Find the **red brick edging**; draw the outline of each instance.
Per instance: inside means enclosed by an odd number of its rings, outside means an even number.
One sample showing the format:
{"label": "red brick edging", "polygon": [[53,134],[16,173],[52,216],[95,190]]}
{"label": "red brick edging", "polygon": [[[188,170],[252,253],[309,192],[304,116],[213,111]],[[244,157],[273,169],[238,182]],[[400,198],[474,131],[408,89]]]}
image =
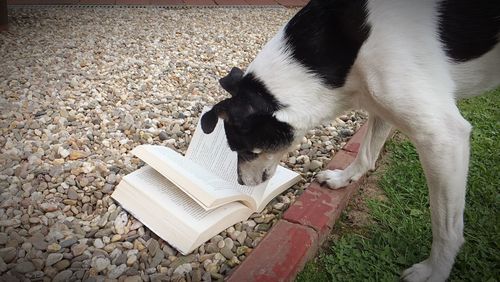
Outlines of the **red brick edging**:
{"label": "red brick edging", "polygon": [[[361,182],[361,180],[337,190],[333,190],[322,187],[317,183],[311,183],[304,192],[284,214],[282,219],[280,219],[248,257],[225,279],[230,282],[255,281],[292,281],[308,260],[314,257],[322,243],[326,240],[336,221]],[[333,158],[327,167],[331,169],[344,169],[354,160],[366,131],[366,123],[355,134],[342,149]]]}

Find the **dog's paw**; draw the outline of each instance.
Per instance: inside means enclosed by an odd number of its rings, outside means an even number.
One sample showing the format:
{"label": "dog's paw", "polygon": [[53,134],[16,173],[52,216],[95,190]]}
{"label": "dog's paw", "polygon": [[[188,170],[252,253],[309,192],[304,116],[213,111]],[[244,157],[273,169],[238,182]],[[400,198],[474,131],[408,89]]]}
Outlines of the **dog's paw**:
{"label": "dog's paw", "polygon": [[432,267],[431,263],[427,260],[426,260],[419,263],[415,264],[411,267],[405,270],[402,275],[402,280],[408,282],[419,282],[423,281],[436,282],[446,281],[447,275],[441,273]]}
{"label": "dog's paw", "polygon": [[352,182],[351,177],[346,176],[345,171],[341,170],[326,170],[319,172],[316,176],[316,181],[322,185],[326,184],[329,188],[334,189],[336,189],[341,188],[346,186]]}

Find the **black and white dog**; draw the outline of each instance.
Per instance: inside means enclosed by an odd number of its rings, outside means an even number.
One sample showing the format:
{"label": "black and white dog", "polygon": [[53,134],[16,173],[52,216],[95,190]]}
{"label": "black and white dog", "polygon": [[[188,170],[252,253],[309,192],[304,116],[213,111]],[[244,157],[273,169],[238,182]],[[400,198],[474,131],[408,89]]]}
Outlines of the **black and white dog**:
{"label": "black and white dog", "polygon": [[296,14],[266,45],[244,72],[235,68],[219,82],[232,96],[216,105],[201,118],[202,128],[207,134],[212,131],[219,117],[223,119],[229,145],[238,155],[238,172],[240,184],[255,185],[272,176],[281,157],[299,141],[308,130],[350,109],[364,109],[369,112],[368,129],[359,153],[354,162],[344,170],[322,171],[317,176],[318,181],[336,189],[358,179],[374,166],[383,145],[394,126],[408,135],[417,148],[425,172],[430,193],[433,240],[429,258],[405,270],[402,277],[408,281],[444,281],[449,275],[456,255],[463,242],[463,216],[469,157],[469,141],[471,126],[462,116],[456,106],[457,99],[477,95],[500,84],[500,0],[446,0],[440,1],[418,0],[312,0],[309,4]]}

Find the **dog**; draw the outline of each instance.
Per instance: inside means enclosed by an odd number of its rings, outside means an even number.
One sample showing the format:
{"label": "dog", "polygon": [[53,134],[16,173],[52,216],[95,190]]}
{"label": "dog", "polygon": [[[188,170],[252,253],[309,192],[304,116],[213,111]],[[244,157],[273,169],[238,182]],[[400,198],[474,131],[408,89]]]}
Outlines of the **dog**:
{"label": "dog", "polygon": [[212,132],[219,118],[223,119],[229,147],[238,154],[238,180],[241,184],[257,185],[273,175],[282,156],[299,142],[309,129],[331,120],[346,110],[363,109],[369,113],[365,138],[353,163],[343,170],[325,170],[316,175],[317,181],[333,189],[337,189],[357,180],[369,170],[373,170],[379,154],[392,129],[397,128],[408,136],[417,149],[425,173],[429,191],[433,240],[430,254],[427,259],[410,267],[402,273],[402,279],[408,281],[445,281],[449,275],[456,255],[463,243],[463,217],[468,169],[471,126],[461,115],[456,105],[458,99],[474,96],[500,85],[500,1],[482,0],[478,1],[456,0],[433,1],[427,0],[311,0],[265,45],[245,71],[235,67],[219,83],[232,96],[218,103],[200,119],[204,133]]}

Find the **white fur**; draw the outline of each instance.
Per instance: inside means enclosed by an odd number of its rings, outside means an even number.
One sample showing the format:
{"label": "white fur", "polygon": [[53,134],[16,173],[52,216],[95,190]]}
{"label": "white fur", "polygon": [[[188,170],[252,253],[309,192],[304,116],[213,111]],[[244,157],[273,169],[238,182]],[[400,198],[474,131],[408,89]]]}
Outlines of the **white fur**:
{"label": "white fur", "polygon": [[366,137],[354,162],[344,170],[324,171],[317,175],[318,181],[325,182],[332,188],[339,188],[360,177],[374,167],[380,151],[392,128],[396,127],[406,133],[415,145],[424,169],[430,194],[433,239],[430,257],[404,271],[403,278],[408,281],[443,281],[449,276],[455,257],[463,242],[463,215],[469,156],[469,141],[471,126],[461,115],[456,106],[456,99],[475,95],[500,84],[500,45],[481,57],[464,63],[452,63],[446,56],[438,37],[436,4],[432,1],[397,0],[369,0],[368,5],[368,22],[371,27],[370,36],[361,48],[345,84],[342,88],[331,89],[322,84],[321,80],[293,59],[284,45],[283,29],[267,44],[248,69],[261,79],[275,97],[287,107],[275,114],[278,119],[289,123],[300,131],[297,138],[311,128],[351,107],[362,108],[370,113]]}
{"label": "white fur", "polygon": [[[335,117],[336,113],[341,112],[345,107],[344,95],[332,95],[332,90],[325,86],[317,76],[310,72],[300,64],[292,59],[290,50],[285,46],[283,27],[264,47],[263,49],[249,66],[246,72],[252,72],[256,77],[260,79],[277,100],[284,104],[285,108],[275,113],[275,117],[279,120],[293,125],[295,129],[299,131],[299,135],[303,135],[309,129],[329,119]],[[303,107],[308,104],[311,107]]]}
{"label": "white fur", "polygon": [[500,49],[499,46],[479,58],[460,64],[451,64],[451,75],[456,84],[456,98],[465,98],[481,94],[486,90],[491,89],[498,85],[500,69],[500,65],[499,61],[500,55]]}

